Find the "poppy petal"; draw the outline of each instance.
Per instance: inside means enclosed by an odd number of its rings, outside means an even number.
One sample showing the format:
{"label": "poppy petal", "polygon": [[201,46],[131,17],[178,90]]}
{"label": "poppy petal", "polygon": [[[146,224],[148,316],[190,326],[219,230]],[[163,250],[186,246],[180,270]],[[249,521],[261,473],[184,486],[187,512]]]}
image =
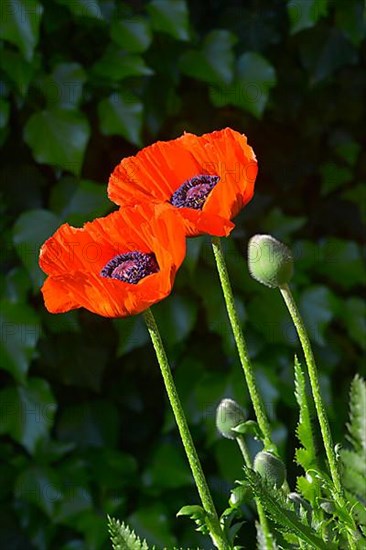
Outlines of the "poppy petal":
{"label": "poppy petal", "polygon": [[142,202],[169,202],[176,191],[189,180],[199,175],[219,176],[219,181],[210,192],[201,210],[194,211],[193,208],[175,207],[184,220],[187,236],[193,236],[205,233],[218,236],[227,236],[234,226],[231,220],[253,197],[255,180],[257,173],[257,161],[252,148],[248,145],[246,136],[229,128],[198,136],[187,132],[177,139],[165,142],[158,142],[145,148],[135,156],[126,158],[116,167],[109,180],[108,191],[109,198],[120,206]]}
{"label": "poppy petal", "polygon": [[[185,257],[185,231],[181,219],[177,217],[169,206],[162,204],[154,207],[150,205],[141,205],[118,211],[88,223],[80,230],[65,224],[42,246],[40,256],[40,266],[49,276],[42,288],[46,306],[53,313],[63,312],[82,307],[106,317],[119,317],[138,313],[167,296],[171,291],[176,272]],[[101,271],[105,265],[117,256],[136,251],[155,255],[159,270],[141,278],[136,284],[110,277],[102,276]]]}

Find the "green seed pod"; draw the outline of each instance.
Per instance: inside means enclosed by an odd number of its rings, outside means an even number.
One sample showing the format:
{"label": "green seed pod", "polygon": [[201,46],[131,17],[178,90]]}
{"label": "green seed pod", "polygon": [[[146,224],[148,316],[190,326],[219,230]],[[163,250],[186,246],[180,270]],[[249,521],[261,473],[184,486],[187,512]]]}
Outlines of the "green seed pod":
{"label": "green seed pod", "polygon": [[250,273],[253,278],[265,285],[272,288],[281,287],[289,282],[293,273],[293,259],[292,254],[288,247],[276,239],[269,235],[256,235],[250,239],[248,246],[248,264]]}
{"label": "green seed pod", "polygon": [[261,477],[262,477],[277,488],[280,488],[283,484],[285,480],[286,476],[286,469],[284,464],[281,460],[271,453],[266,451],[261,451],[255,456],[254,463],[254,470],[259,473]]}
{"label": "green seed pod", "polygon": [[244,422],[246,418],[245,414],[243,410],[234,400],[230,399],[223,399],[220,403],[217,409],[216,414],[216,425],[219,432],[225,437],[231,439],[235,439],[239,436],[233,430],[236,426]]}

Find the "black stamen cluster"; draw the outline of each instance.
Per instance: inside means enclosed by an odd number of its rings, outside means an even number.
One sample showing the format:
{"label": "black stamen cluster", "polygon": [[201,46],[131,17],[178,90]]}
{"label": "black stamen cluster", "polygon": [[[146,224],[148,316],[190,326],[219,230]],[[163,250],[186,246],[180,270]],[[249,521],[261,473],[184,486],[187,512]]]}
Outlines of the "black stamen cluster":
{"label": "black stamen cluster", "polygon": [[[112,278],[132,284],[137,284],[139,281],[147,276],[159,271],[159,267],[154,253],[144,253],[137,251],[130,252],[118,255],[111,259],[100,272],[100,276],[108,278]],[[123,264],[127,264],[124,268]]]}
{"label": "black stamen cluster", "polygon": [[[169,202],[174,206],[179,208],[186,207],[201,210],[209,194],[221,178],[219,176],[205,175],[197,175],[190,179],[185,181],[173,194]],[[192,188],[197,188],[195,193],[188,193]]]}

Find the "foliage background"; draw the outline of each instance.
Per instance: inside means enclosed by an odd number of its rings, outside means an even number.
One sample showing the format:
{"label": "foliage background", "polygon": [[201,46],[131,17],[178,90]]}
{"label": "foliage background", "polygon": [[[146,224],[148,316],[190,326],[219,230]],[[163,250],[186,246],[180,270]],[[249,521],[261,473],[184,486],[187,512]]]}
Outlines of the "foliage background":
{"label": "foliage background", "polygon": [[[188,520],[174,517],[181,506],[198,500],[164,393],[161,378],[141,319],[105,320],[82,310],[54,317],[45,311],[39,291],[43,278],[37,264],[39,245],[64,221],[78,225],[114,209],[105,194],[109,174],[121,158],[156,140],[174,138],[184,130],[201,133],[228,126],[246,133],[256,152],[260,168],[254,200],[237,218],[237,227],[225,246],[231,275],[256,372],[288,470],[290,485],[296,473],[293,456],[296,415],[291,365],[298,345],[280,296],[249,279],[245,259],[246,242],[253,233],[269,232],[292,246],[297,260],[293,286],[308,324],[321,373],[321,380],[336,441],[343,442],[347,394],[352,375],[359,370],[365,343],[365,305],[361,295],[366,272],[361,258],[362,225],[365,215],[365,188],[366,156],[360,144],[365,122],[365,21],[362,0],[284,0],[211,1],[162,0],[122,2],[115,0],[4,0],[0,19],[1,57],[0,135],[2,144],[1,195],[1,356],[0,547],[8,549],[98,550],[108,548],[105,513],[127,520],[152,544],[210,547]],[[223,509],[233,482],[241,476],[240,454],[234,443],[220,439],[215,430],[214,411],[220,398],[234,396],[251,413],[219,289],[207,238],[190,240],[188,255],[170,298],[154,308],[174,367],[174,375],[218,508]],[[245,508],[246,521],[240,540],[248,549],[254,546],[253,513]]]}

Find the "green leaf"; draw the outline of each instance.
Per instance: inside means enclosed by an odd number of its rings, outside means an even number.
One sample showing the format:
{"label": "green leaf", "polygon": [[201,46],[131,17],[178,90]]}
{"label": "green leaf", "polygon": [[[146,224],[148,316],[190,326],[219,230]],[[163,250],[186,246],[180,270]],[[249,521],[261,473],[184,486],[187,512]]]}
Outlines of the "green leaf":
{"label": "green leaf", "polygon": [[351,384],[349,407],[350,407],[350,420],[347,426],[349,434],[349,439],[355,450],[363,453],[366,459],[366,381],[358,375],[356,375]]}
{"label": "green leaf", "polygon": [[34,59],[32,63],[25,60],[19,52],[8,50],[2,50],[1,55],[1,67],[9,78],[11,82],[15,84],[16,91],[23,97],[26,95],[31,81],[38,64],[38,60]]}
{"label": "green leaf", "polygon": [[164,335],[164,343],[169,347],[173,346],[182,341],[189,335],[195,324],[197,316],[197,306],[194,300],[187,296],[183,297],[178,295],[173,295],[168,299],[163,301],[154,307],[154,313],[159,329]]}
{"label": "green leaf", "polygon": [[113,321],[118,333],[118,348],[116,353],[117,357],[121,356],[133,350],[143,346],[149,342],[149,335],[141,316],[132,317],[121,319],[117,319]]}
{"label": "green leaf", "polygon": [[245,475],[254,493],[263,506],[266,512],[277,525],[281,526],[284,530],[297,536],[300,540],[310,545],[311,548],[322,550],[332,549],[336,550],[335,545],[329,542],[326,544],[317,534],[313,529],[301,521],[295,513],[291,509],[284,496],[280,491],[273,488],[266,484],[258,474],[252,470],[244,466]]}
{"label": "green leaf", "polygon": [[113,550],[148,550],[149,548],[145,540],[141,541],[141,540],[128,525],[108,516],[108,528],[112,544]]}
{"label": "green leaf", "polygon": [[[62,484],[58,474],[55,470],[45,466],[30,466],[22,471],[16,480],[15,487],[15,494],[17,499],[28,502],[39,508],[51,519],[54,515],[57,507],[64,495],[62,493]],[[73,499],[75,496],[74,489],[73,491]]]}
{"label": "green leaf", "polygon": [[104,216],[111,207],[111,204],[107,197],[105,187],[92,181],[86,180],[78,181],[71,177],[66,177],[59,181],[52,189],[50,202],[52,210],[57,213],[62,220],[76,226],[82,225],[86,221],[90,221],[97,217]]}
{"label": "green leaf", "polygon": [[361,248],[356,242],[333,238],[330,238],[320,243],[318,250],[318,259],[315,268],[320,274],[325,276],[329,280],[343,288],[349,289],[358,285],[363,285],[366,277],[366,268],[363,261]]}
{"label": "green leaf", "polygon": [[0,342],[0,368],[7,371],[20,383],[24,383],[31,359],[35,356],[35,349],[41,333],[41,327],[39,319],[34,310],[25,303],[13,303],[9,301],[3,300],[0,303],[0,322],[2,335]]}
{"label": "green leaf", "polygon": [[143,476],[143,481],[146,486],[157,486],[166,489],[177,489],[181,487],[186,487],[192,485],[192,477],[184,454],[176,446],[167,443],[165,444],[160,444],[156,451],[150,459],[148,467]]}
{"label": "green leaf", "polygon": [[365,7],[361,2],[344,0],[338,2],[335,5],[336,11],[335,20],[337,27],[341,29],[344,33],[351,41],[355,46],[359,46],[366,36],[366,28]]}
{"label": "green leaf", "polygon": [[142,53],[148,49],[152,40],[152,34],[149,23],[147,20],[141,17],[132,17],[134,18],[113,20],[110,33],[112,40],[118,45],[129,52],[136,53]]}
{"label": "green leaf", "polygon": [[5,100],[7,99],[0,98],[0,144],[1,146],[4,142],[6,138],[8,131],[8,124],[10,113],[10,106],[9,101]]}
{"label": "green leaf", "polygon": [[148,76],[153,74],[153,70],[146,65],[144,60],[140,55],[129,53],[123,50],[119,50],[114,47],[110,47],[97,62],[93,65],[92,70],[93,75],[99,79],[102,78],[118,81],[128,77]]}
{"label": "green leaf", "polygon": [[327,14],[328,6],[328,0],[290,0],[287,5],[287,9],[290,20],[291,35],[305,29],[313,27],[319,19]]}
{"label": "green leaf", "polygon": [[187,5],[185,0],[154,0],[147,5],[147,9],[151,19],[151,24],[154,30],[157,31],[166,33],[178,40],[187,41],[189,38],[189,17]]}
{"label": "green leaf", "polygon": [[306,379],[299,362],[295,355],[294,372],[295,370],[295,395],[299,408],[299,420],[296,431],[297,436],[303,447],[302,449],[296,449],[296,459],[298,464],[302,466],[305,472],[309,469],[317,466],[316,451],[311,420],[311,415],[309,403],[309,400],[306,389]]}
{"label": "green leaf", "polygon": [[90,127],[86,118],[80,111],[67,109],[54,108],[38,112],[32,115],[28,120],[25,126],[23,135],[26,143],[31,147],[34,158],[38,162],[60,167],[73,173],[79,175],[82,167],[85,151],[90,135]]}
{"label": "green leaf", "polygon": [[61,223],[60,219],[50,211],[44,210],[32,210],[22,213],[14,225],[13,234],[13,240],[17,253],[28,272],[32,280],[35,289],[39,289],[45,278],[45,276],[38,264],[40,247],[54,232],[58,228]]}
{"label": "green leaf", "polygon": [[342,316],[346,328],[350,338],[362,348],[365,349],[366,345],[366,305],[363,299],[356,297],[352,297],[344,302],[344,307],[342,307]]}
{"label": "green leaf", "polygon": [[142,506],[127,519],[129,523],[140,535],[142,537],[146,538],[151,544],[155,544],[159,548],[173,548],[176,543],[176,538],[171,532],[171,525],[169,522],[167,512],[162,503],[158,503],[151,506]]}
{"label": "green leaf", "polygon": [[141,137],[143,118],[143,104],[137,97],[130,93],[120,92],[111,95],[107,98],[101,101],[98,106],[98,111],[100,123],[100,127],[103,134],[108,135],[120,135],[133,144],[140,146],[143,142]]}
{"label": "green leaf", "polygon": [[57,428],[60,440],[68,442],[76,442],[81,448],[94,447],[114,447],[117,441],[119,432],[119,421],[118,412],[114,403],[103,400],[96,400],[83,403],[72,405],[63,410]]}
{"label": "green leaf", "polygon": [[344,185],[351,181],[353,177],[353,173],[350,169],[346,167],[342,167],[334,163],[326,163],[320,167],[320,171],[322,176],[322,186],[321,191],[322,195],[327,195],[327,194]]}
{"label": "green leaf", "polygon": [[38,42],[40,25],[43,11],[43,6],[36,0],[3,0],[1,9],[0,28],[0,38],[7,40],[16,45],[24,56],[28,61],[32,59],[34,50]]}
{"label": "green leaf", "polygon": [[305,324],[311,338],[320,345],[325,345],[325,330],[334,316],[335,304],[335,300],[334,296],[330,290],[323,286],[314,286],[306,289],[302,294],[300,301],[299,307],[304,317]]}
{"label": "green leaf", "polygon": [[79,63],[59,63],[54,69],[50,75],[41,80],[39,86],[47,101],[48,108],[68,108],[70,109],[77,108],[80,103],[82,98],[83,86],[86,80],[86,75],[84,70]]}
{"label": "green leaf", "polygon": [[196,79],[206,82],[219,85],[230,84],[233,78],[234,60],[233,46],[237,39],[231,32],[224,30],[216,30],[211,32],[206,36],[201,49],[197,51],[193,50],[189,50],[184,53],[180,61],[180,67],[183,73]]}
{"label": "green leaf", "polygon": [[8,435],[26,448],[29,453],[33,454],[40,440],[47,437],[52,426],[56,409],[56,404],[55,399],[46,381],[38,378],[29,378],[26,386],[21,386],[17,387],[13,386],[7,388],[0,392],[0,402],[3,409],[3,413],[0,418],[0,433]]}
{"label": "green leaf", "polygon": [[276,84],[276,76],[274,67],[262,56],[255,52],[246,52],[238,58],[237,62],[235,79],[231,85],[224,88],[211,90],[211,98],[214,104],[219,107],[229,104],[233,105],[250,113],[259,119],[262,115],[268,102],[270,89]]}
{"label": "green leaf", "polygon": [[91,18],[102,19],[103,17],[101,9],[98,0],[56,0],[56,2],[68,8],[72,14],[81,17],[86,17]]}

